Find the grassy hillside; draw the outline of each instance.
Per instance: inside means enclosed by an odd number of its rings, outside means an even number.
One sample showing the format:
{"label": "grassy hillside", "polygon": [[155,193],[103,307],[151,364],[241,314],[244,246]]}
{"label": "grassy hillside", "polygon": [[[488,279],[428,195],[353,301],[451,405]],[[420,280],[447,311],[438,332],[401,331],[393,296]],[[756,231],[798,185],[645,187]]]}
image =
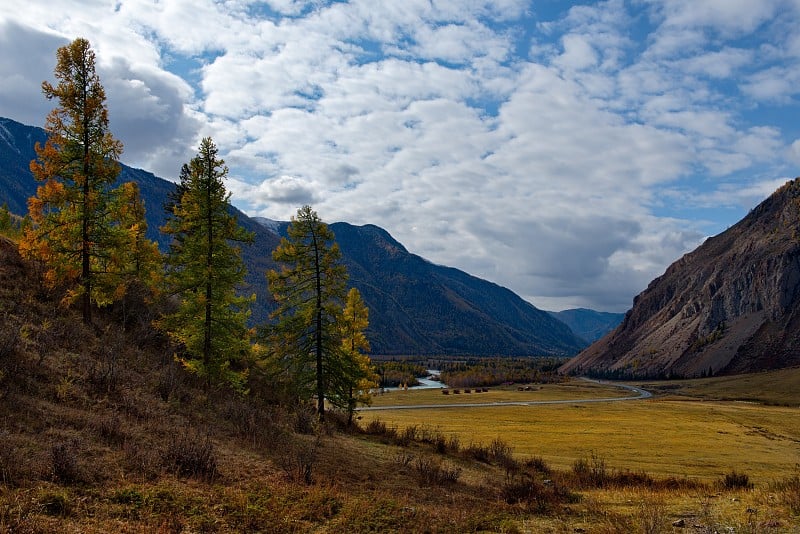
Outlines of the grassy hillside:
{"label": "grassy hillside", "polygon": [[748,374],[701,379],[649,382],[642,382],[642,386],[656,393],[663,395],[671,395],[699,399],[753,402],[767,404],[800,407],[800,368],[791,368],[787,369]]}
{"label": "grassy hillside", "polygon": [[59,292],[44,291],[38,283],[36,266],[20,260],[11,241],[0,238],[0,433],[0,532],[637,532],[671,532],[671,523],[680,519],[712,529],[758,527],[758,532],[792,532],[800,512],[800,474],[789,473],[774,484],[748,489],[736,479],[700,482],[628,474],[603,467],[597,457],[576,457],[574,466],[556,470],[540,457],[514,455],[515,444],[483,430],[485,439],[460,438],[418,422],[403,431],[377,422],[347,431],[334,423],[320,428],[311,413],[299,407],[279,407],[265,402],[256,383],[249,398],[206,389],[174,364],[172,349],[149,325],[157,310],[131,299],[126,309],[109,309],[97,314],[95,325],[86,328],[72,311],[59,308]]}

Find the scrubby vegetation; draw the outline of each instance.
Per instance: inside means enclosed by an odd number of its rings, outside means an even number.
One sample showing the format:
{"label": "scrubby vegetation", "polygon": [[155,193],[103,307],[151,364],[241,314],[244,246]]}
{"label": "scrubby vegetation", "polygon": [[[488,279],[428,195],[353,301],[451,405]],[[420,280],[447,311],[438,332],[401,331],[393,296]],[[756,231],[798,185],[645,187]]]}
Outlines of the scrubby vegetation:
{"label": "scrubby vegetation", "polygon": [[407,386],[412,387],[420,384],[417,378],[425,378],[428,374],[427,367],[418,361],[403,359],[396,359],[392,359],[384,360],[376,359],[376,368],[382,388]]}
{"label": "scrubby vegetation", "polygon": [[529,384],[534,383],[550,383],[562,381],[563,377],[557,373],[557,369],[566,360],[559,358],[538,357],[534,358],[466,358],[461,361],[443,361],[440,366],[442,381],[452,387],[481,387],[517,383]]}
{"label": "scrubby vegetation", "polygon": [[[500,438],[470,442],[421,423],[401,428],[373,419],[361,429],[346,426],[346,413],[333,411],[325,424],[320,424],[312,405],[281,406],[270,401],[268,388],[258,386],[263,377],[253,377],[251,396],[242,396],[227,388],[208,388],[204,380],[176,363],[169,340],[151,329],[147,321],[158,314],[150,305],[136,304],[133,321],[126,321],[117,306],[96,313],[93,325],[84,325],[78,313],[60,308],[58,292],[38,285],[35,265],[21,261],[11,242],[2,241],[0,260],[0,301],[3,350],[0,360],[0,481],[0,532],[82,531],[177,532],[305,532],[319,530],[330,532],[461,532],[484,531],[509,532],[632,532],[667,532],[678,519],[712,528],[753,524],[752,532],[791,532],[799,520],[797,473],[764,488],[726,487],[724,483],[688,483],[610,468],[600,455],[577,461],[573,469],[559,471],[540,458],[517,457],[512,445]],[[737,498],[735,511],[728,507]]]}

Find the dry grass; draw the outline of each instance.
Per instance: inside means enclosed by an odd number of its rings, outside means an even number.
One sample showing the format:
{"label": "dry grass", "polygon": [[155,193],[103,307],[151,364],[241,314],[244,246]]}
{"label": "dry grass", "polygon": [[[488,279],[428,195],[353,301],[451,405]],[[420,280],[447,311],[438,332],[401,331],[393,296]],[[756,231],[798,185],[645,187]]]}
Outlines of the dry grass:
{"label": "dry grass", "polygon": [[[346,433],[315,425],[302,410],[290,411],[206,389],[172,365],[172,351],[147,332],[121,331],[112,314],[98,314],[96,327],[86,328],[74,313],[57,308],[57,296],[42,292],[24,273],[34,271],[21,264],[3,262],[0,253],[0,310],[5,334],[20,333],[0,349],[0,533],[101,532],[569,532],[671,532],[663,527],[682,517],[720,533],[730,526],[738,532],[790,532],[800,530],[800,474],[775,477],[766,485],[764,474],[776,472],[785,443],[797,443],[796,409],[717,403],[661,402],[461,410],[404,412],[415,431],[394,430],[404,447],[380,436]],[[755,482],[755,490],[726,490],[715,482],[670,490],[629,477],[610,488],[582,487],[570,467],[589,450],[599,451],[608,469],[637,467],[622,459],[644,454],[643,466],[671,466],[649,456],[653,444],[665,442],[673,425],[685,433],[684,444],[703,439],[719,427],[754,451],[747,458],[764,462],[760,473],[754,464],[720,465],[719,477],[735,468]],[[605,396],[603,387],[518,392],[523,394]],[[628,411],[634,425],[622,428],[618,439],[592,429],[622,424]],[[457,439],[444,431],[446,421],[463,425]],[[481,451],[484,461],[474,460],[469,450]],[[624,445],[625,431],[639,437]]]}
{"label": "dry grass", "polygon": [[662,395],[683,396],[695,399],[753,402],[762,404],[800,407],[800,368],[787,369],[742,375],[717,377],[702,379],[649,382],[639,383],[642,387]]}
{"label": "dry grass", "polygon": [[[632,397],[632,393],[614,386],[573,379],[563,384],[537,384],[522,386],[508,386],[488,388],[488,392],[476,393],[474,389],[468,395],[462,387],[460,394],[453,394],[454,389],[449,389],[450,394],[444,395],[440,389],[394,390],[373,396],[372,406],[413,405],[429,405],[433,404],[452,405],[472,403],[518,402],[589,399],[606,398]],[[519,391],[518,387],[530,387],[528,391]]]}
{"label": "dry grass", "polygon": [[602,455],[611,467],[652,473],[661,476],[684,476],[706,480],[714,480],[733,469],[750,475],[756,482],[765,483],[791,471],[799,460],[798,447],[800,440],[800,414],[796,408],[717,402],[683,402],[654,400],[609,403],[526,406],[506,406],[464,409],[454,416],[453,409],[388,410],[361,414],[365,423],[376,418],[400,428],[423,421],[444,433],[456,435],[462,443],[488,443],[498,437],[513,445],[515,452],[522,457],[540,456],[555,467],[566,469],[577,459],[596,452]]}

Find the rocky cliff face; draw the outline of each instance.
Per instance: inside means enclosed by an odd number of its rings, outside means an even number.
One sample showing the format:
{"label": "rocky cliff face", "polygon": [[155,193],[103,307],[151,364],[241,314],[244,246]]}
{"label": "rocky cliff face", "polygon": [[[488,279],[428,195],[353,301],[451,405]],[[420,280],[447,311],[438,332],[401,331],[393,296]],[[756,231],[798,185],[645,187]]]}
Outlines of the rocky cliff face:
{"label": "rocky cliff face", "polygon": [[592,345],[562,367],[562,372],[617,377],[688,377],[746,372],[800,365],[800,178],[787,183],[733,227],[706,242],[674,263],[639,295],[620,326],[610,334]]}

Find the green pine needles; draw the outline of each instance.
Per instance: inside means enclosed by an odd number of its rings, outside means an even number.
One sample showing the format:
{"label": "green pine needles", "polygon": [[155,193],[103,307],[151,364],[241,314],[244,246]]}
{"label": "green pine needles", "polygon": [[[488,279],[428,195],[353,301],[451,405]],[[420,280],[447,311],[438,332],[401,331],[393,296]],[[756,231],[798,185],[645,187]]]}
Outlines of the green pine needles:
{"label": "green pine needles", "polygon": [[173,238],[167,258],[166,291],[180,299],[177,310],[158,321],[158,325],[175,341],[184,347],[183,355],[179,358],[186,368],[207,380],[210,385],[228,385],[242,392],[246,390],[247,368],[251,353],[251,331],[246,324],[254,297],[237,296],[236,289],[244,281],[245,271],[239,249],[234,243],[252,243],[253,236],[238,225],[236,218],[230,212],[230,195],[222,182],[228,171],[210,137],[201,141],[198,155],[182,168],[180,186],[171,206],[169,220],[161,230]]}
{"label": "green pine needles", "polygon": [[344,309],[347,273],[341,261],[341,254],[333,233],[309,206],[303,206],[291,221],[288,231],[288,238],[283,238],[273,254],[275,260],[283,264],[281,271],[268,271],[269,288],[279,306],[271,317],[276,320],[269,330],[269,346],[273,362],[285,378],[282,385],[289,396],[301,402],[315,399],[320,420],[324,420],[326,401],[352,412],[357,398],[357,388],[366,385],[361,379],[368,376],[369,362],[359,351],[369,349],[362,332],[368,323],[367,312],[357,292],[350,296],[353,319],[346,320]]}

